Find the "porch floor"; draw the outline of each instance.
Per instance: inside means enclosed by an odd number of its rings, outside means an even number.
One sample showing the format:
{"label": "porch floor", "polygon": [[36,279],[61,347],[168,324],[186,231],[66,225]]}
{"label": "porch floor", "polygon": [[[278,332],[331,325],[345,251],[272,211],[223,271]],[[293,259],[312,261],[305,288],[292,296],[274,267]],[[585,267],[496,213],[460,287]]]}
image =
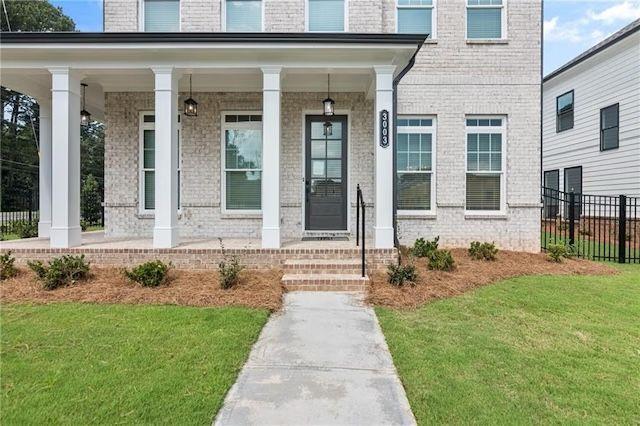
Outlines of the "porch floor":
{"label": "porch floor", "polygon": [[[82,232],[82,246],[77,249],[147,249],[153,249],[153,238],[115,237],[106,237],[103,231]],[[291,240],[282,242],[281,249],[352,249],[356,248],[354,237],[346,241],[334,241],[328,240],[324,241],[313,241]],[[4,241],[0,242],[0,248],[10,250],[33,249],[49,249],[49,238],[31,238],[27,239]],[[216,238],[183,238],[178,246],[171,250],[210,249],[221,249],[220,240]],[[222,242],[225,249],[236,250],[254,250],[261,249],[261,239],[223,238]],[[373,248],[373,241],[366,240],[366,247]]]}

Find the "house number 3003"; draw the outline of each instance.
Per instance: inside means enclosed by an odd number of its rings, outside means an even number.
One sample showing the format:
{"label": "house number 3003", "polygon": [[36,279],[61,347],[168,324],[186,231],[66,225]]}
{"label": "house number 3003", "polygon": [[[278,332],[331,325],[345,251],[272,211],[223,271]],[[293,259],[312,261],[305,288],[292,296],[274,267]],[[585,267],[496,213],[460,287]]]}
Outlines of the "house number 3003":
{"label": "house number 3003", "polygon": [[386,148],[389,146],[389,114],[387,110],[381,110],[380,113],[380,118],[379,122],[380,128],[380,140],[379,142],[381,147]]}

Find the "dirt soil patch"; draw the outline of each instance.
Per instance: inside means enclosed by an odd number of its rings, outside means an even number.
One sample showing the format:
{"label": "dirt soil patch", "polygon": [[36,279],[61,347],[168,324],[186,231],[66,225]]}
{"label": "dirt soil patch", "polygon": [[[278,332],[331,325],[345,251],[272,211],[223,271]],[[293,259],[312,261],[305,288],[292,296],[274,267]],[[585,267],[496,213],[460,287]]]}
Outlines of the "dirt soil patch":
{"label": "dirt soil patch", "polygon": [[148,288],[132,283],[123,276],[121,268],[101,268],[93,267],[88,279],[72,285],[49,291],[43,290],[32,272],[25,268],[20,268],[17,276],[0,283],[0,302],[34,302],[38,303],[59,302],[77,302],[135,304],[165,304],[206,307],[215,306],[244,306],[256,308],[264,308],[274,311],[281,307],[283,290],[281,283],[282,272],[276,269],[268,270],[243,270],[240,275],[240,282],[232,289],[224,290],[220,288],[217,271],[204,271],[170,270],[166,283],[156,288]]}
{"label": "dirt soil patch", "polygon": [[407,285],[400,287],[396,287],[388,283],[386,271],[378,271],[372,275],[367,300],[372,304],[391,307],[407,308],[419,306],[431,300],[444,298],[458,295],[478,287],[490,284],[501,280],[524,275],[568,275],[572,274],[587,275],[595,275],[616,274],[617,270],[605,264],[585,260],[569,259],[561,263],[550,262],[544,254],[538,254],[518,252],[500,251],[495,261],[481,261],[470,258],[466,249],[452,249],[452,253],[457,267],[453,272],[433,271],[428,269],[426,258],[416,258],[415,263],[419,276],[416,286]]}

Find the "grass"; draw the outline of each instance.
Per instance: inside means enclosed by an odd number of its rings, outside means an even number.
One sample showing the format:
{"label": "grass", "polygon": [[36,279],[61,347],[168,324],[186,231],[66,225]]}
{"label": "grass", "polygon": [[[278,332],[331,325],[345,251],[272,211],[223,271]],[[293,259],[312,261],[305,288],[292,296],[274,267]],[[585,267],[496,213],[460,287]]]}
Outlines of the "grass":
{"label": "grass", "polygon": [[4,232],[6,233],[3,233],[0,239],[0,241],[6,241],[20,239],[20,237],[18,234],[9,232]]}
{"label": "grass", "polygon": [[69,304],[43,305],[4,305],[0,316],[2,329],[1,367],[1,424],[210,424],[248,355],[250,348],[268,317],[268,311],[239,308],[193,308],[173,306],[144,306]]}
{"label": "grass", "polygon": [[377,308],[376,311],[413,410],[419,424],[445,423],[462,424],[529,424],[536,423],[639,424],[640,417],[640,267],[633,265],[620,266],[621,274],[614,276],[533,276],[507,280],[454,298],[438,301],[412,311]]}

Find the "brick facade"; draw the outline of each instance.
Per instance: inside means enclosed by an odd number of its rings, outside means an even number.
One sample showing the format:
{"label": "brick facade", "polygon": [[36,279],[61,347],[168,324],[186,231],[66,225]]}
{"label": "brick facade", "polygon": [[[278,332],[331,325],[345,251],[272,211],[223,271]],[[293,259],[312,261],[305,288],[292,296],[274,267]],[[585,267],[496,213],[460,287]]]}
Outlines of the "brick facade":
{"label": "brick facade", "polygon": [[[506,40],[482,43],[465,41],[465,0],[437,1],[437,38],[424,44],[412,71],[404,77],[398,89],[398,114],[434,115],[437,120],[436,207],[435,218],[399,217],[398,231],[402,243],[410,243],[418,236],[429,238],[438,235],[446,246],[466,245],[473,240],[495,241],[502,248],[539,251],[540,158],[541,0],[507,1]],[[196,120],[183,120],[183,210],[179,221],[183,235],[260,237],[261,218],[224,217],[220,212],[220,112],[224,110],[261,110],[261,93],[197,93],[201,113]],[[153,219],[138,216],[138,111],[153,110],[153,93],[106,93],[107,138],[106,147],[106,220],[108,235],[151,235]],[[465,135],[464,120],[466,114],[491,114],[507,116],[506,151],[506,215],[502,217],[465,217]],[[282,97],[281,226],[283,238],[299,238],[302,233],[302,110],[317,110],[322,94],[284,92]],[[335,94],[338,107],[350,112],[350,162],[351,230],[355,225],[355,184],[361,184],[369,206],[373,198],[373,103],[360,93]],[[395,32],[395,0],[348,0],[350,32]],[[264,0],[264,28],[272,32],[304,32],[305,0]],[[182,31],[220,31],[220,0],[181,0]],[[105,31],[137,31],[137,0],[105,0]]]}

